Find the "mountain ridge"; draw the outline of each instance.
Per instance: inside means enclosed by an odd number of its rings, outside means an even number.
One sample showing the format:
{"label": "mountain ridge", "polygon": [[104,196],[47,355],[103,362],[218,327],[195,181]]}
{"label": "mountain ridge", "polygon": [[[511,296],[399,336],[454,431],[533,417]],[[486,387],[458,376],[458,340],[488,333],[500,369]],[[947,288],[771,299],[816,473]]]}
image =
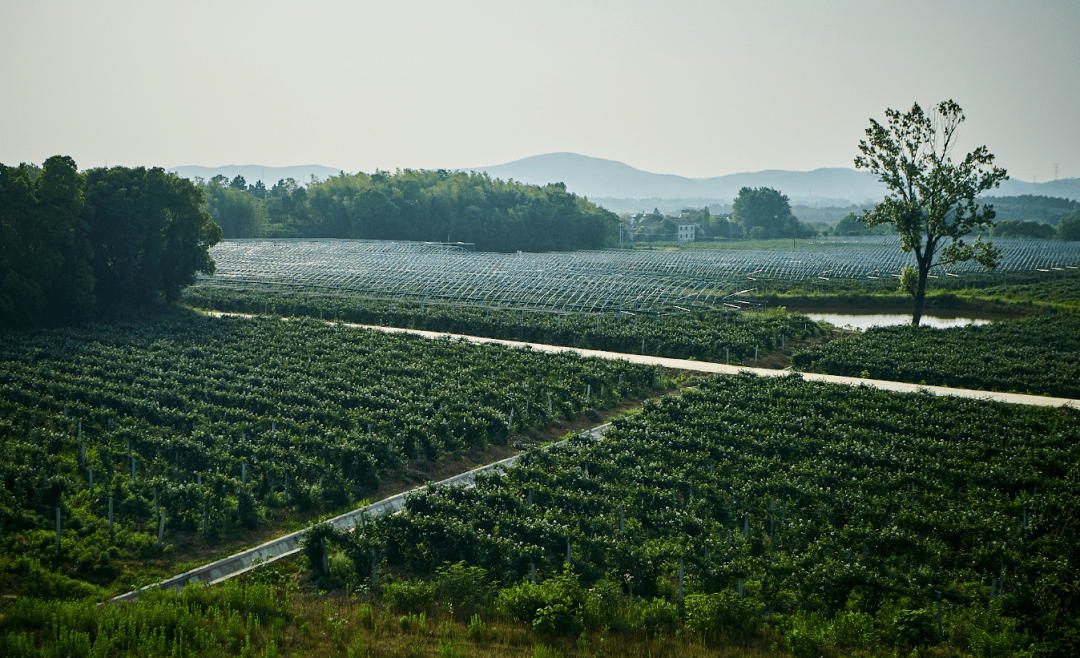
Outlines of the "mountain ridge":
{"label": "mountain ridge", "polygon": [[[793,205],[843,208],[877,202],[887,194],[887,188],[868,172],[844,168],[820,168],[808,171],[798,171],[774,169],[702,178],[648,172],[618,161],[565,152],[532,156],[499,165],[455,169],[459,171],[483,172],[492,177],[538,185],[561,182],[572,192],[617,213],[651,211],[654,207],[670,214],[684,208],[729,207],[742,187],[770,187],[787,195]],[[241,174],[250,185],[261,179],[266,187],[272,187],[278,180],[290,177],[305,185],[313,174],[323,180],[344,170],[316,165],[286,167],[263,167],[259,165],[231,165],[224,167],[207,167],[188,165],[167,170],[188,178],[200,177],[206,180],[220,173],[231,179]],[[1031,194],[1080,200],[1080,182],[1079,178],[1036,183],[1006,181],[984,196],[1019,196]]]}

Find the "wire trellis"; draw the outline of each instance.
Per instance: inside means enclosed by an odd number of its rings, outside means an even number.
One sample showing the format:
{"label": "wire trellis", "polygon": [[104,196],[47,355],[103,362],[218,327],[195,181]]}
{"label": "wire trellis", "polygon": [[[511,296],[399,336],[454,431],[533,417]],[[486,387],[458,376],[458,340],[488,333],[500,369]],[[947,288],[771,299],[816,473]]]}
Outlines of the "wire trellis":
{"label": "wire trellis", "polygon": [[[476,252],[441,243],[334,240],[236,240],[219,243],[210,251],[217,268],[213,277],[201,276],[198,285],[219,288],[302,294],[355,296],[376,300],[409,300],[427,304],[473,305],[494,308],[515,308],[567,313],[640,312],[657,314],[729,307],[755,290],[755,282],[885,278],[897,276],[904,266],[915,262],[912,254],[902,253],[896,236],[873,236],[814,241],[789,250],[735,250],[713,249],[662,251],[622,250],[504,254]],[[1004,254],[996,274],[1073,269],[1080,260],[1080,243],[1029,239],[994,239]],[[969,261],[949,268],[935,265],[934,276],[965,277],[987,273],[983,267]]]}

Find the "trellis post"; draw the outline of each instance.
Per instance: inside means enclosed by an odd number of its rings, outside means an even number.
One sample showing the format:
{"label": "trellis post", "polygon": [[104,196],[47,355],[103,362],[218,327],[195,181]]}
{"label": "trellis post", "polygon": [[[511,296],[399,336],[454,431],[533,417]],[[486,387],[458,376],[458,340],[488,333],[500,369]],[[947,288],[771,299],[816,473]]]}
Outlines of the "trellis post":
{"label": "trellis post", "polygon": [[936,592],[937,604],[937,638],[940,643],[943,639],[942,618],[942,596],[940,591]]}
{"label": "trellis post", "polygon": [[377,593],[377,564],[375,550],[373,547],[370,552],[371,558],[371,587],[373,594]]}
{"label": "trellis post", "polygon": [[684,559],[680,558],[679,574],[678,593],[678,605],[681,607],[684,601]]}

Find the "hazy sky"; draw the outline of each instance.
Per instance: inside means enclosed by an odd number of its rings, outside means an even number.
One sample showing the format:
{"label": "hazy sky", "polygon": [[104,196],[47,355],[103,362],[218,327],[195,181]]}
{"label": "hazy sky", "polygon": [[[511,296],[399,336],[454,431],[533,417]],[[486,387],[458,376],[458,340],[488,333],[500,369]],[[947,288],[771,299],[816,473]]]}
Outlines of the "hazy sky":
{"label": "hazy sky", "polygon": [[870,116],[883,121],[884,110],[955,99],[969,117],[960,130],[963,153],[984,143],[1014,178],[1046,180],[1080,176],[1080,2],[882,2],[585,2],[330,1],[320,2],[69,2],[0,0],[0,162],[9,164],[71,154],[81,168],[109,165],[154,166],[253,164],[272,166],[319,164],[355,171],[495,165],[536,154],[564,151],[617,160],[648,171],[703,177],[746,171],[851,166]]}

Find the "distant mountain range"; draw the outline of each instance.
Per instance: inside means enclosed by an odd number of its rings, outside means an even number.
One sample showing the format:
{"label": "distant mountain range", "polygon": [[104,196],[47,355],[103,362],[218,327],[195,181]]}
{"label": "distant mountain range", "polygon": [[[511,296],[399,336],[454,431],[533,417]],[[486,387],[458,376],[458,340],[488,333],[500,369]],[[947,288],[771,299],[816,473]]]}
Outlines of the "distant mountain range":
{"label": "distant mountain range", "polygon": [[[490,177],[539,185],[562,181],[567,189],[617,213],[647,211],[657,208],[662,212],[675,212],[682,208],[728,209],[742,187],[768,187],[778,190],[789,197],[792,204],[814,208],[842,208],[876,202],[885,196],[887,188],[867,172],[843,168],[823,168],[810,171],[767,170],[707,178],[695,178],[646,172],[620,162],[569,153],[554,153],[530,157],[499,165],[465,168],[460,171],[486,172]],[[183,177],[208,179],[221,173],[230,179],[241,174],[250,185],[261,179],[268,188],[281,179],[290,177],[300,183],[307,184],[313,175],[322,180],[339,174],[342,170],[318,165],[286,167],[264,167],[257,165],[222,167],[181,166],[168,169]],[[1007,181],[993,191],[992,196],[1015,196],[1031,194],[1080,200],[1080,177],[1035,184],[1013,180]]]}
{"label": "distant mountain range", "polygon": [[[467,170],[484,172],[493,177],[541,185],[556,181],[566,183],[567,189],[615,212],[651,211],[655,207],[664,212],[672,212],[682,208],[729,207],[742,187],[770,187],[787,195],[792,204],[813,207],[846,207],[877,202],[885,196],[887,188],[868,172],[842,168],[823,168],[810,171],[771,170],[733,174],[709,178],[689,178],[675,175],[649,173],[619,162],[568,153],[555,153],[530,157],[500,165],[472,168]],[[1080,180],[1075,178],[1035,184],[1009,180],[993,191],[993,196],[1014,196],[1032,194],[1080,200]]]}

